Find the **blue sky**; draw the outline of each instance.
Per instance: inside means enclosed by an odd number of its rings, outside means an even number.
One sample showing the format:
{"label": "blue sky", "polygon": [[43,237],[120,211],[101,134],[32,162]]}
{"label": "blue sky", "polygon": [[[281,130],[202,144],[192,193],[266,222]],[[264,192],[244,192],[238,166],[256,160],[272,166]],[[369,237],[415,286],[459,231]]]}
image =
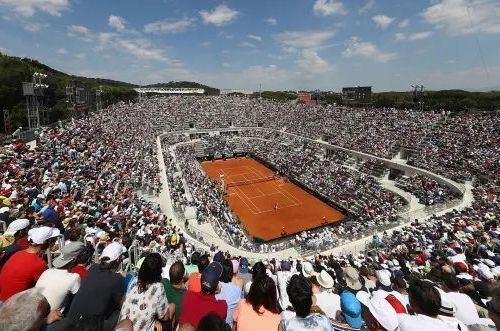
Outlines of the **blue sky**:
{"label": "blue sky", "polygon": [[143,84],[176,80],[191,80],[222,88],[243,88],[256,90],[261,82],[263,89],[310,89],[337,90],[346,85],[373,85],[375,90],[408,90],[411,84],[423,84],[430,89],[465,88],[472,89],[500,86],[500,0],[494,0],[204,0],[0,0],[0,51],[11,55],[31,57],[65,72],[92,77],[102,77]]}

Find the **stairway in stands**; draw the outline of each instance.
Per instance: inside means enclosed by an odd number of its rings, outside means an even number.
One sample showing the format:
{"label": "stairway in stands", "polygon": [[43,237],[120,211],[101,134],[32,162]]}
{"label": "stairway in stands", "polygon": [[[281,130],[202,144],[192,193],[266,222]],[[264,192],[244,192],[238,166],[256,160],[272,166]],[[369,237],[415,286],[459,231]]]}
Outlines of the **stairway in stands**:
{"label": "stairway in stands", "polygon": [[205,145],[202,141],[198,141],[194,143],[195,156],[198,158],[202,158],[205,157]]}

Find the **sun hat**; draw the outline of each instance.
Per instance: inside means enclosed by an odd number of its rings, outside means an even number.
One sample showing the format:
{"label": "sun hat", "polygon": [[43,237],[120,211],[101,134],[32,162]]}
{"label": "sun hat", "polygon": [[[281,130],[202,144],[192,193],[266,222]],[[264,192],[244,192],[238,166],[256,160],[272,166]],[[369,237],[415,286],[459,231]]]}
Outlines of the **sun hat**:
{"label": "sun hat", "polygon": [[323,288],[328,289],[332,288],[334,284],[334,281],[330,274],[325,270],[322,270],[316,277],[318,282]]}
{"label": "sun hat", "polygon": [[218,262],[211,262],[203,271],[201,275],[201,288],[207,292],[211,292],[215,291],[218,285],[223,270],[222,265]]}
{"label": "sun hat", "polygon": [[7,234],[5,234],[0,236],[0,249],[2,249],[11,246],[13,243],[14,245],[15,240],[14,236]]}
{"label": "sun hat", "polygon": [[5,234],[14,235],[19,231],[20,231],[26,228],[30,225],[30,221],[28,219],[24,218],[22,219],[17,219],[10,223],[5,232]]}
{"label": "sun hat", "polygon": [[105,258],[109,258],[107,262],[111,262],[117,260],[121,255],[123,251],[123,246],[121,243],[117,242],[112,242],[104,248],[100,257],[101,260]]}
{"label": "sun hat", "polygon": [[349,291],[344,291],[340,296],[340,303],[342,312],[347,322],[351,327],[356,328],[360,328],[362,324],[361,309],[361,304],[353,293]]}
{"label": "sun hat", "polygon": [[54,259],[53,264],[54,268],[61,268],[63,267],[73,260],[85,249],[85,245],[81,242],[77,241],[78,242],[71,242],[67,244],[63,247],[61,249],[61,253],[58,257]]}
{"label": "sun hat", "polygon": [[40,245],[44,243],[49,239],[52,238],[57,237],[60,233],[59,229],[44,226],[40,227],[34,228],[28,231],[28,239],[31,243]]}
{"label": "sun hat", "polygon": [[358,290],[362,288],[362,284],[359,280],[359,273],[355,268],[348,266],[350,267],[345,268],[344,270],[344,274],[347,286],[348,287],[354,290]]}
{"label": "sun hat", "polygon": [[303,263],[302,268],[302,273],[304,277],[308,278],[313,276],[317,274],[316,273],[314,270],[312,263],[308,261],[307,261]]}
{"label": "sun hat", "polygon": [[440,288],[436,286],[435,287],[439,293],[440,297],[441,305],[439,310],[440,314],[451,317],[455,316],[457,309],[456,305],[450,300],[445,292]]}
{"label": "sun hat", "polygon": [[398,326],[398,320],[396,312],[387,300],[379,296],[370,296],[370,294],[364,291],[361,291],[356,294],[356,297],[362,305],[364,305],[370,312],[373,316],[381,325],[385,330],[391,331],[395,330]]}

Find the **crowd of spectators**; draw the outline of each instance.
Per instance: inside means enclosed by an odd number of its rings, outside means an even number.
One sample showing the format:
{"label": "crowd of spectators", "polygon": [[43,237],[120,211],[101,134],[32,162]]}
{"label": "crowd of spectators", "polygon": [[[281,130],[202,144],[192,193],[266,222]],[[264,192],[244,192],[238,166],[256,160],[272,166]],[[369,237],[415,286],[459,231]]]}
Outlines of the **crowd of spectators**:
{"label": "crowd of spectators", "polygon": [[435,180],[424,175],[417,174],[410,177],[402,176],[396,181],[396,186],[410,193],[418,198],[420,203],[429,206],[438,203],[444,202],[458,197],[459,195],[446,186],[440,184]]}
{"label": "crowd of spectators", "polygon": [[[2,147],[0,155],[1,173],[0,219],[7,227],[0,237],[0,330],[167,330],[177,327],[181,330],[360,330],[492,330],[500,326],[500,298],[497,283],[500,276],[497,221],[500,213],[498,169],[499,145],[498,118],[487,115],[470,115],[451,117],[443,124],[434,114],[386,110],[355,110],[318,107],[317,112],[304,106],[230,97],[172,97],[147,99],[135,104],[118,104],[83,119],[70,121],[59,127],[44,129],[33,150],[22,143]],[[201,250],[185,238],[178,227],[144,196],[155,196],[161,190],[156,139],[162,132],[189,128],[191,122],[197,127],[254,126],[262,125],[303,135],[314,139],[336,133],[337,144],[390,158],[394,147],[407,145],[417,151],[411,162],[447,176],[464,180],[476,176],[473,204],[468,208],[414,223],[394,232],[374,237],[371,251],[354,256],[316,256],[306,259],[277,261],[270,253],[269,259],[258,261],[215,250]],[[356,212],[365,224],[388,222],[401,204],[397,197],[382,189],[373,178],[342,165],[343,155],[323,157],[314,143],[291,139],[283,145],[272,142],[269,134],[242,140],[241,145],[272,164],[283,173],[313,187],[336,203],[356,204]],[[213,184],[200,178],[191,145],[180,145],[164,156],[175,203],[191,203],[224,229],[234,226],[232,238],[245,240],[237,223],[228,218],[227,207],[211,200],[221,200]],[[301,234],[305,240],[330,233],[318,232]],[[338,231],[351,232],[352,228],[341,225]],[[190,183],[197,178],[199,187]]]}

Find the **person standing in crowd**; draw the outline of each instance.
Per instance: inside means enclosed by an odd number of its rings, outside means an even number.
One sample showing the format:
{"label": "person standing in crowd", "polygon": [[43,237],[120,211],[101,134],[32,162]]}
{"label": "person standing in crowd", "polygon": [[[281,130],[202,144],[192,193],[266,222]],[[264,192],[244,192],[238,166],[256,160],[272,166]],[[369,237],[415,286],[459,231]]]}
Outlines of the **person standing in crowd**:
{"label": "person standing in crowd", "polygon": [[245,288],[246,284],[251,281],[252,277],[251,273],[250,272],[248,259],[245,257],[241,257],[239,261],[239,270],[237,276],[238,278],[243,280],[243,288]]}
{"label": "person standing in crowd", "polygon": [[68,312],[68,318],[73,321],[94,316],[103,321],[108,328],[115,325],[118,319],[121,306],[124,295],[124,278],[117,271],[122,259],[123,247],[119,242],[113,242],[104,249],[100,258],[100,263],[92,265],[82,282],[79,290],[75,296]]}
{"label": "person standing in crowd", "polygon": [[240,331],[265,330],[277,330],[280,322],[280,319],[276,297],[276,286],[273,280],[269,276],[264,276],[256,279],[252,284],[246,299],[241,299],[233,315],[234,325],[233,330]]}
{"label": "person standing in crowd", "polygon": [[13,255],[5,264],[0,272],[0,302],[3,302],[13,295],[20,292],[33,287],[40,276],[47,268],[47,263],[42,259],[41,255],[55,243],[56,237],[60,234],[58,229],[46,227],[39,227],[29,230],[28,235],[29,246],[26,250],[19,251]]}
{"label": "person standing in crowd", "polygon": [[151,253],[145,257],[138,273],[138,277],[133,280],[126,294],[124,302],[121,309],[119,320],[128,319],[132,321],[134,331],[146,330],[150,331],[154,331],[156,323],[168,325],[168,303],[162,282],[161,274],[163,262],[161,256],[157,253]]}
{"label": "person standing in crowd", "polygon": [[169,279],[164,278],[162,280],[168,302],[175,305],[175,318],[177,322],[180,318],[182,305],[184,296],[186,292],[184,280],[185,274],[185,269],[183,263],[179,261],[174,262],[169,269]]}
{"label": "person standing in crowd", "polygon": [[80,278],[78,274],[68,272],[68,270],[74,266],[77,256],[83,251],[84,247],[83,243],[79,242],[71,242],[63,247],[61,250],[61,255],[54,259],[53,264],[53,268],[48,269],[42,273],[35,286],[35,287],[40,289],[42,294],[45,296],[52,310],[63,308],[65,308],[64,301],[69,302],[71,298],[68,297],[76,294],[80,286]]}
{"label": "person standing in crowd", "polygon": [[223,300],[218,300],[214,297],[219,286],[219,281],[223,271],[222,265],[217,262],[212,262],[202,271],[201,278],[201,292],[187,291],[184,297],[181,314],[179,322],[180,327],[182,328],[183,324],[189,324],[196,328],[200,320],[210,312],[214,313],[223,319],[226,319],[227,311],[227,303]]}
{"label": "person standing in crowd", "polygon": [[233,314],[236,307],[243,295],[243,292],[241,287],[233,283],[232,284],[233,268],[233,264],[229,259],[225,259],[222,263],[223,272],[222,272],[220,280],[220,292],[216,294],[215,298],[218,300],[222,300],[226,301],[228,308],[226,318],[226,323],[232,327],[233,323]]}
{"label": "person standing in crowd", "polygon": [[326,331],[334,331],[328,318],[317,313],[311,313],[312,299],[312,287],[309,280],[299,275],[293,275],[290,280],[287,286],[287,290],[289,298],[296,315],[288,319],[281,320],[280,325],[280,331],[299,331],[303,330]]}

